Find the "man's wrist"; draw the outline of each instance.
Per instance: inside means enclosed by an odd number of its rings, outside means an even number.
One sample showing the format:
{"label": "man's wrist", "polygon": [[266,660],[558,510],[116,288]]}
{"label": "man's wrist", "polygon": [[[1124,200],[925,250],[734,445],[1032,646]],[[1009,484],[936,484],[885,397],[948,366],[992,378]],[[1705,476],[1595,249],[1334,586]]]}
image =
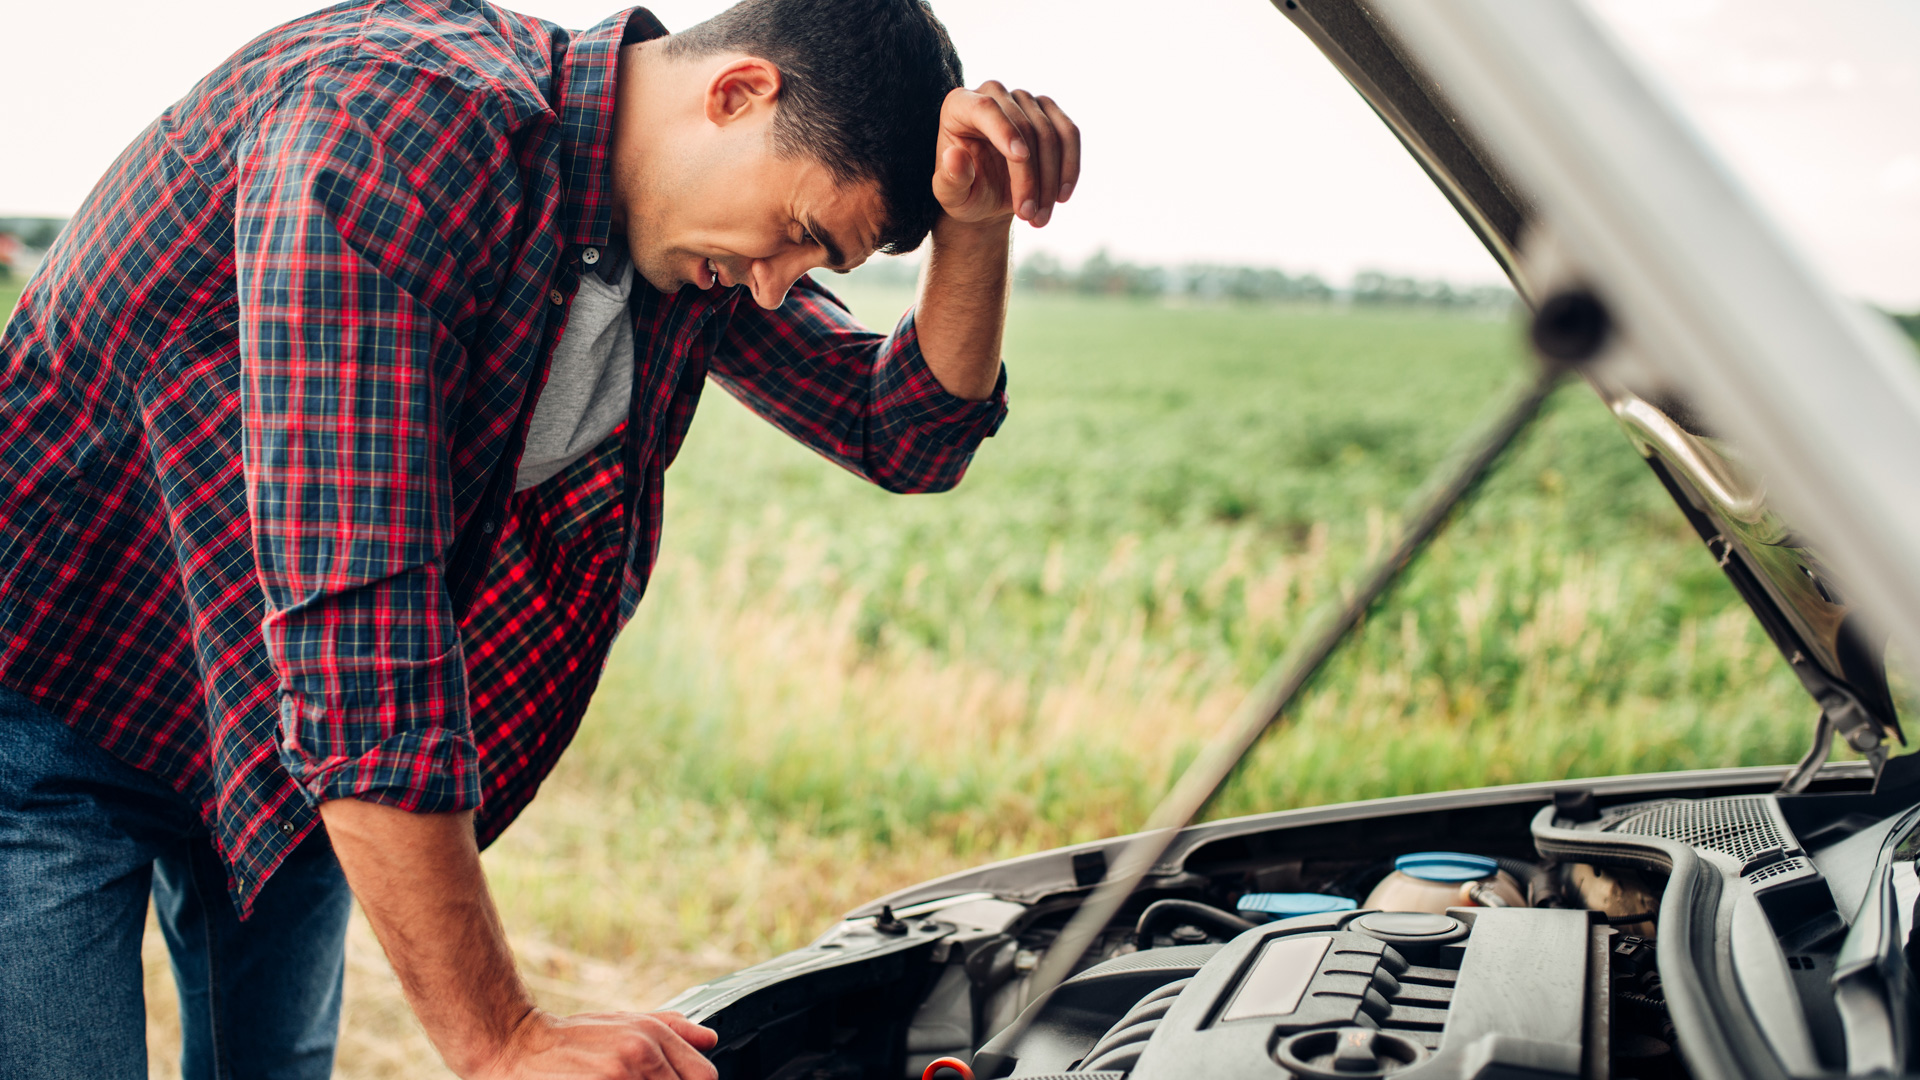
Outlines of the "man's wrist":
{"label": "man's wrist", "polygon": [[934,245],[960,249],[975,248],[1009,247],[1014,216],[1008,215],[979,222],[965,222],[943,212],[936,220],[931,231]]}
{"label": "man's wrist", "polygon": [[[541,1020],[542,1012],[528,998],[516,1003],[510,1011],[512,1018],[502,1026],[497,1024],[487,1031],[485,1035],[453,1048],[444,1054],[451,1071],[462,1077],[487,1077],[510,1074],[511,1066],[527,1048],[528,1038]],[[516,996],[525,996],[523,987]]]}

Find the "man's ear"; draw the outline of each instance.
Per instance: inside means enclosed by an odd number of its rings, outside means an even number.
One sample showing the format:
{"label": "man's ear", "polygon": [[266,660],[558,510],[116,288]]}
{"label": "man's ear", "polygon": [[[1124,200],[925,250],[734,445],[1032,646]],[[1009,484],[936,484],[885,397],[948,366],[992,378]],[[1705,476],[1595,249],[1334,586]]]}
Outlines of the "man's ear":
{"label": "man's ear", "polygon": [[713,73],[706,88],[705,115],[709,121],[719,126],[724,126],[754,114],[757,109],[774,107],[781,89],[781,74],[775,65],[764,59],[751,56],[738,56],[729,60]]}

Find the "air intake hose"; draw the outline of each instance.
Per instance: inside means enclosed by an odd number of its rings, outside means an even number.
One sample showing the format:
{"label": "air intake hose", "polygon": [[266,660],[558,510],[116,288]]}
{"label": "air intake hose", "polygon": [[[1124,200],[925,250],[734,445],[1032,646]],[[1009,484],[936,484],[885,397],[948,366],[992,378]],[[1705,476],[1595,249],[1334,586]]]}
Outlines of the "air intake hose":
{"label": "air intake hose", "polygon": [[1212,932],[1217,936],[1231,938],[1256,926],[1253,922],[1205,903],[1178,899],[1163,899],[1151,904],[1142,913],[1135,927],[1135,943],[1142,948],[1151,947],[1153,934],[1158,928],[1182,925],[1195,925]]}

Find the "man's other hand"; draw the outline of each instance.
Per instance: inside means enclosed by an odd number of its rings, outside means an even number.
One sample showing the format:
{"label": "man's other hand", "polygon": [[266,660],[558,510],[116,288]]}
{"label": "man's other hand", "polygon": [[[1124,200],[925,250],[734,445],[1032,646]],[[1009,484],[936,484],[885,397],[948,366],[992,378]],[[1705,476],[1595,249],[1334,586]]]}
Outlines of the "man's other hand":
{"label": "man's other hand", "polygon": [[558,1019],[538,1009],[518,973],[482,870],[470,811],[416,814],[357,798],[323,801],[319,811],[349,884],[382,944],[423,1028],[455,1074],[474,1080],[712,1080],[717,1071],[699,1052],[716,1046],[717,1034],[676,1013],[588,1015]]}
{"label": "man's other hand", "polygon": [[1016,217],[1042,227],[1049,221],[1055,202],[1067,202],[1079,179],[1081,154],[1080,130],[1053,100],[989,80],[975,90],[955,89],[948,94],[942,107],[933,190],[949,217],[966,224],[982,224]]}
{"label": "man's other hand", "polygon": [[675,1012],[644,1014],[584,1014],[560,1018],[535,1009],[515,1028],[498,1057],[475,1076],[480,1080],[532,1080],[538,1078],[597,1080],[714,1080],[717,1069],[700,1053],[717,1045],[717,1034]]}

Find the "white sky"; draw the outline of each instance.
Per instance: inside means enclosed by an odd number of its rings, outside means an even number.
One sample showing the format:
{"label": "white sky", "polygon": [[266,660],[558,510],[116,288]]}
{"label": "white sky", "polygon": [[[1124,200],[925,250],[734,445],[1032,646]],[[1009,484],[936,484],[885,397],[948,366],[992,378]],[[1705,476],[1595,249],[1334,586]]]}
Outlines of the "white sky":
{"label": "white sky", "polygon": [[[1207,259],[1316,271],[1338,282],[1367,267],[1474,282],[1499,280],[1498,270],[1416,165],[1326,61],[1265,0],[1186,0],[1172,5],[1126,0],[935,0],[975,83],[989,77],[1055,96],[1080,122],[1089,145],[1080,191],[1045,230],[1022,236],[1022,250],[1045,248],[1073,260],[1103,245],[1123,257],[1159,262]],[[1920,23],[1910,0],[1597,0],[1602,10],[1692,111],[1703,130],[1843,289],[1901,308],[1920,308]],[[0,213],[69,214],[118,150],[167,104],[254,34],[313,8],[315,0],[83,0],[76,7],[11,0],[0,15],[1,66],[12,102],[0,115]],[[508,5],[578,28],[597,22],[614,8],[591,0],[521,0]],[[664,0],[650,6],[669,28],[683,28],[724,6],[723,0]]]}

